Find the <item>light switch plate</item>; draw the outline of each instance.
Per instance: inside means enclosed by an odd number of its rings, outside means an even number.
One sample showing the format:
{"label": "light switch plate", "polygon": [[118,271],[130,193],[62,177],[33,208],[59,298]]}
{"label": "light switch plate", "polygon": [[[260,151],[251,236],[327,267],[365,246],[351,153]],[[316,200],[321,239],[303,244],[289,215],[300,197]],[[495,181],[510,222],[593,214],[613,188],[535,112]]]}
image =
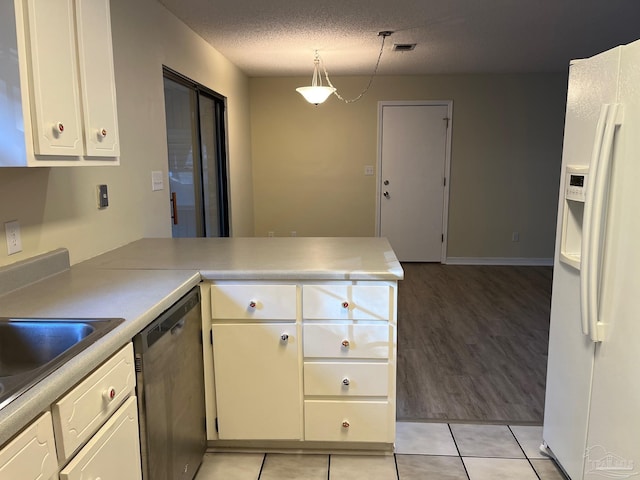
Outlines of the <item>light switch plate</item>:
{"label": "light switch plate", "polygon": [[374,167],[371,165],[365,165],[364,170],[364,175],[367,176],[373,176],[374,174]]}
{"label": "light switch plate", "polygon": [[23,251],[22,250],[20,228],[18,221],[11,221],[5,223],[5,229],[7,245],[7,250],[9,255]]}
{"label": "light switch plate", "polygon": [[164,176],[162,171],[153,171],[151,172],[152,178],[152,191],[156,191],[163,190],[164,188]]}

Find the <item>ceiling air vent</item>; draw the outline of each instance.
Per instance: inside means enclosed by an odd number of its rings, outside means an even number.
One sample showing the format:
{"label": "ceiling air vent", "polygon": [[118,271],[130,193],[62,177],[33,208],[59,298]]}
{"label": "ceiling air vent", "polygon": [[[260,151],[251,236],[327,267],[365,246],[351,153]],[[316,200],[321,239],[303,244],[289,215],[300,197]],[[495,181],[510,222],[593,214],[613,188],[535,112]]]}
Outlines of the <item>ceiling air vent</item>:
{"label": "ceiling air vent", "polygon": [[413,51],[416,47],[417,43],[411,43],[403,44],[395,43],[393,46],[393,51],[404,52],[409,51]]}

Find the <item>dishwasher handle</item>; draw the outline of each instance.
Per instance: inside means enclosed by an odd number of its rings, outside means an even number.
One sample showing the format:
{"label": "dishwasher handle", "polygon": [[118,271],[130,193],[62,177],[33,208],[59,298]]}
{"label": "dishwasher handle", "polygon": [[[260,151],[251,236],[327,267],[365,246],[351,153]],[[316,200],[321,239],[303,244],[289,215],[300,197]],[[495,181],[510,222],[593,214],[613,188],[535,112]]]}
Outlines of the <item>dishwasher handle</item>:
{"label": "dishwasher handle", "polygon": [[170,329],[170,331],[171,335],[176,336],[182,333],[183,330],[185,325],[185,319],[183,318]]}

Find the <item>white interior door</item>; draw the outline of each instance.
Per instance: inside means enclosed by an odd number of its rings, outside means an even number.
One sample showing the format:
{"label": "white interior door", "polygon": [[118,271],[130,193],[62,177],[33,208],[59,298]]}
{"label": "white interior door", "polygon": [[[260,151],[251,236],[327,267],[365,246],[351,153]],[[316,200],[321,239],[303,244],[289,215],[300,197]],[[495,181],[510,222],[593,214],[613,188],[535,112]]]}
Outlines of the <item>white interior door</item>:
{"label": "white interior door", "polygon": [[400,261],[417,262],[441,262],[445,256],[446,226],[444,222],[447,202],[447,191],[449,130],[451,102],[432,103],[380,104],[380,147],[379,232],[381,236],[387,237]]}

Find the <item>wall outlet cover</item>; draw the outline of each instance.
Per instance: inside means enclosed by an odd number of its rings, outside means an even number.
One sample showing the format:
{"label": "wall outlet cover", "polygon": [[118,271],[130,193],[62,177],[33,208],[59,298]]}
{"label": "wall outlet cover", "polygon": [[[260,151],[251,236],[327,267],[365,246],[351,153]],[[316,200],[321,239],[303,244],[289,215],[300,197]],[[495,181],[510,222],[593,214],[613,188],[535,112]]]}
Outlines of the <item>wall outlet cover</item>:
{"label": "wall outlet cover", "polygon": [[21,239],[19,221],[11,221],[5,223],[5,230],[7,245],[7,250],[9,255],[17,253],[22,251]]}

